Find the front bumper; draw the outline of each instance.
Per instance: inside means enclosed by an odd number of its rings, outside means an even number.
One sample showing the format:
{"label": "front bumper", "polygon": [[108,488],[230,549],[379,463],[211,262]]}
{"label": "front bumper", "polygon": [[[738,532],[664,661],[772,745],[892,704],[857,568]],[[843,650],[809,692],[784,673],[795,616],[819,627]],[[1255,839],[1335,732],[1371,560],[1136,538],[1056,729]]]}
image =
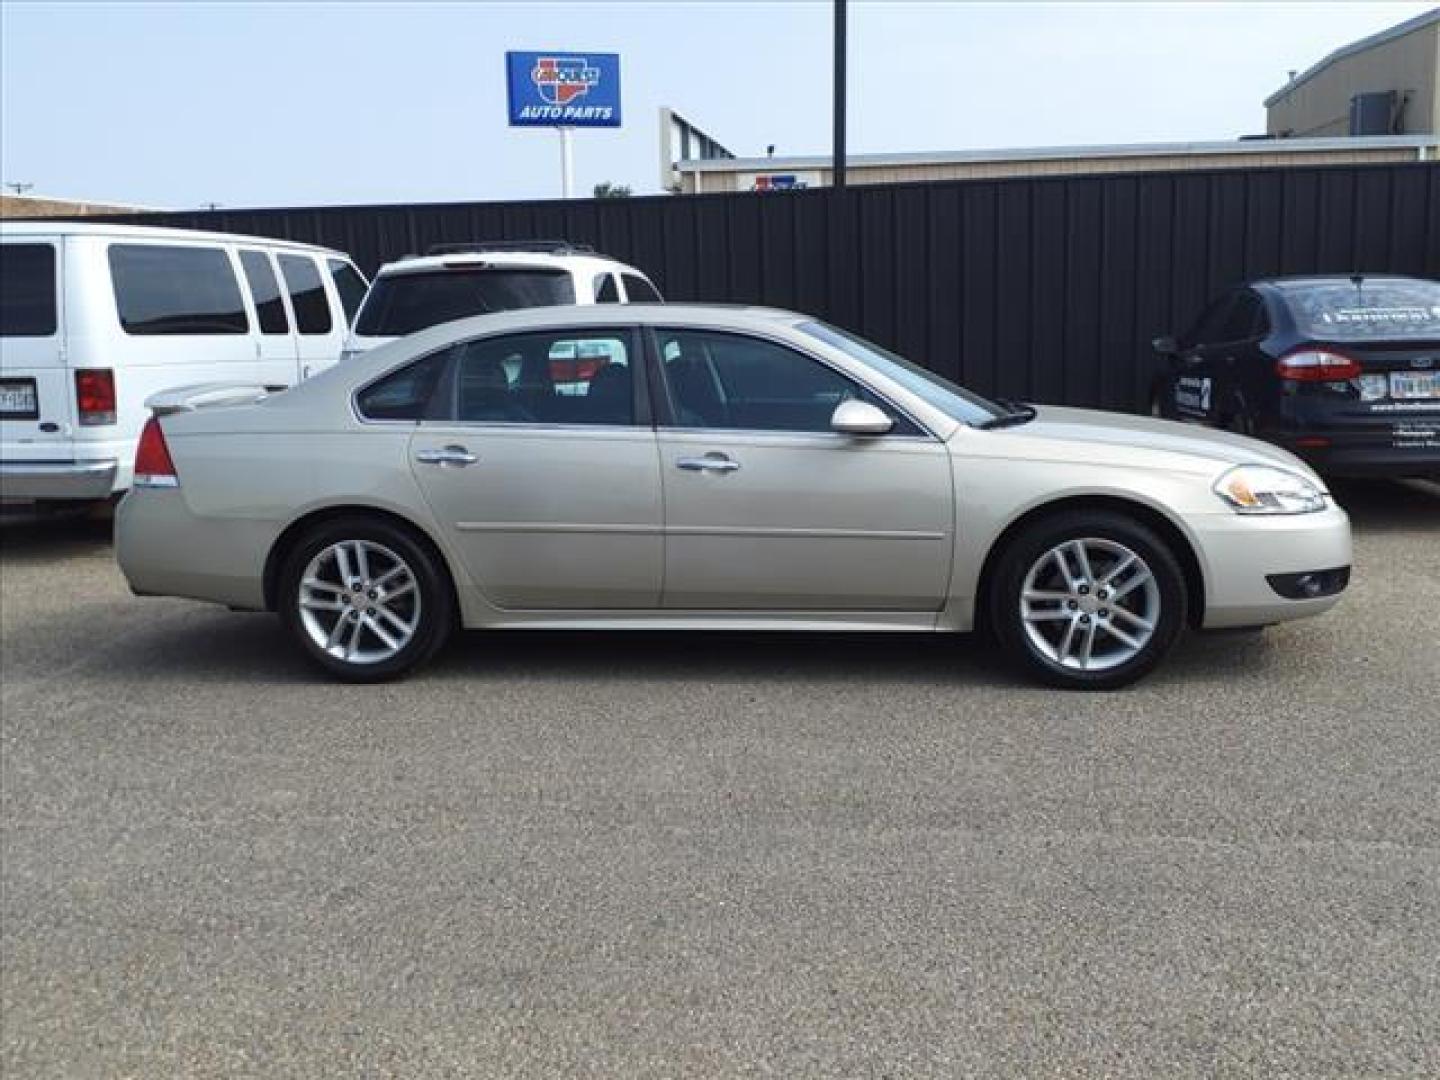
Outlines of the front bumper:
{"label": "front bumper", "polygon": [[26,462],[20,461],[0,462],[0,502],[26,503],[47,500],[94,501],[108,498],[115,489],[119,466],[114,458],[90,461]]}
{"label": "front bumper", "polygon": [[1343,594],[1343,586],[1331,594],[1297,599],[1286,598],[1270,583],[1273,576],[1304,574],[1350,567],[1353,561],[1349,516],[1332,501],[1327,509],[1314,514],[1250,516],[1226,512],[1190,517],[1205,580],[1206,604],[1202,626],[1207,629],[1259,626],[1319,614],[1334,606]]}

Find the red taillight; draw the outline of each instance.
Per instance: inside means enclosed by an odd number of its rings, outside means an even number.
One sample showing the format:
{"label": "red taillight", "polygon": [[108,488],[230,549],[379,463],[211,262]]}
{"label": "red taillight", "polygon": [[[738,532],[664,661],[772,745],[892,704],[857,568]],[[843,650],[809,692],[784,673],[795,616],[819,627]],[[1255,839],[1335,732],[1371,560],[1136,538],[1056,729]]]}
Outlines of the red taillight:
{"label": "red taillight", "polygon": [[150,418],[142,430],[137,450],[134,473],[134,484],[140,487],[178,487],[178,476],[158,419]]}
{"label": "red taillight", "polygon": [[80,425],[87,426],[112,425],[116,423],[116,397],[114,375],[112,369],[78,369],[74,372]]}
{"label": "red taillight", "polygon": [[1302,382],[1342,382],[1359,377],[1362,372],[1361,365],[1351,357],[1329,350],[1317,348],[1305,348],[1291,352],[1280,358],[1276,365],[1277,374],[1283,379]]}

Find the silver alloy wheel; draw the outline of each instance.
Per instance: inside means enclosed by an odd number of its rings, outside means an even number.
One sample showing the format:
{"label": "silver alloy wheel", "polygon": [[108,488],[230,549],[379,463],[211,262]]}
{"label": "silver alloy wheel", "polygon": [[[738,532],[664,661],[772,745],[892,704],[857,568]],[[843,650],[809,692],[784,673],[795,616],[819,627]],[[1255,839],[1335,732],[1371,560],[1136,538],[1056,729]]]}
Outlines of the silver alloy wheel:
{"label": "silver alloy wheel", "polygon": [[416,576],[404,559],[386,546],[367,540],[345,540],[330,545],[318,552],[304,569],[296,598],[301,622],[312,642],[331,656],[353,664],[373,664],[393,658],[413,640],[421,619],[421,599]]}
{"label": "silver alloy wheel", "polygon": [[1020,613],[1029,642],[1040,654],[1061,667],[1090,672],[1112,670],[1137,656],[1153,639],[1161,613],[1161,595],[1153,570],[1140,555],[1116,541],[1100,538],[1078,538],[1056,546],[1037,559],[1025,577],[1020,598]]}

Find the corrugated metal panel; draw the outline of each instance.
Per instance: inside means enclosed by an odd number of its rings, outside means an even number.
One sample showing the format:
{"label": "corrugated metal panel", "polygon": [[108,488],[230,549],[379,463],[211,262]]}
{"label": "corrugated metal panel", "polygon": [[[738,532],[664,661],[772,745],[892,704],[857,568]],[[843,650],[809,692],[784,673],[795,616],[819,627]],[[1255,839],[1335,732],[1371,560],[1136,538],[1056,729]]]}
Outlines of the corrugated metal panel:
{"label": "corrugated metal panel", "polygon": [[588,243],[645,269],[672,299],[771,304],[808,311],[864,334],[982,392],[1048,402],[1123,408],[1143,407],[1153,367],[1148,341],[1185,327],[1214,292],[1243,279],[1279,273],[1398,272],[1440,278],[1440,168],[1432,163],[1014,178],[811,190],[760,196],[749,194],[591,201],[311,208],[134,215],[116,220],[215,229],[317,242],[350,252],[369,274],[386,261],[442,241],[560,237]]}

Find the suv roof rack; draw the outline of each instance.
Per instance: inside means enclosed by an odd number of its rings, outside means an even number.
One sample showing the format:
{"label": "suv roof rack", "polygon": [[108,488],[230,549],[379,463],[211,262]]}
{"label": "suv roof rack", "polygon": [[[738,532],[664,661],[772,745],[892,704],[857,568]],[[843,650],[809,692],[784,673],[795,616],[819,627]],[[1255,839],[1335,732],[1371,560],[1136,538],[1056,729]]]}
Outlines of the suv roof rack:
{"label": "suv roof rack", "polygon": [[459,254],[474,254],[490,252],[528,252],[560,255],[583,254],[596,254],[593,246],[562,240],[512,240],[506,241],[462,242],[431,245],[426,251],[426,256],[437,256]]}

